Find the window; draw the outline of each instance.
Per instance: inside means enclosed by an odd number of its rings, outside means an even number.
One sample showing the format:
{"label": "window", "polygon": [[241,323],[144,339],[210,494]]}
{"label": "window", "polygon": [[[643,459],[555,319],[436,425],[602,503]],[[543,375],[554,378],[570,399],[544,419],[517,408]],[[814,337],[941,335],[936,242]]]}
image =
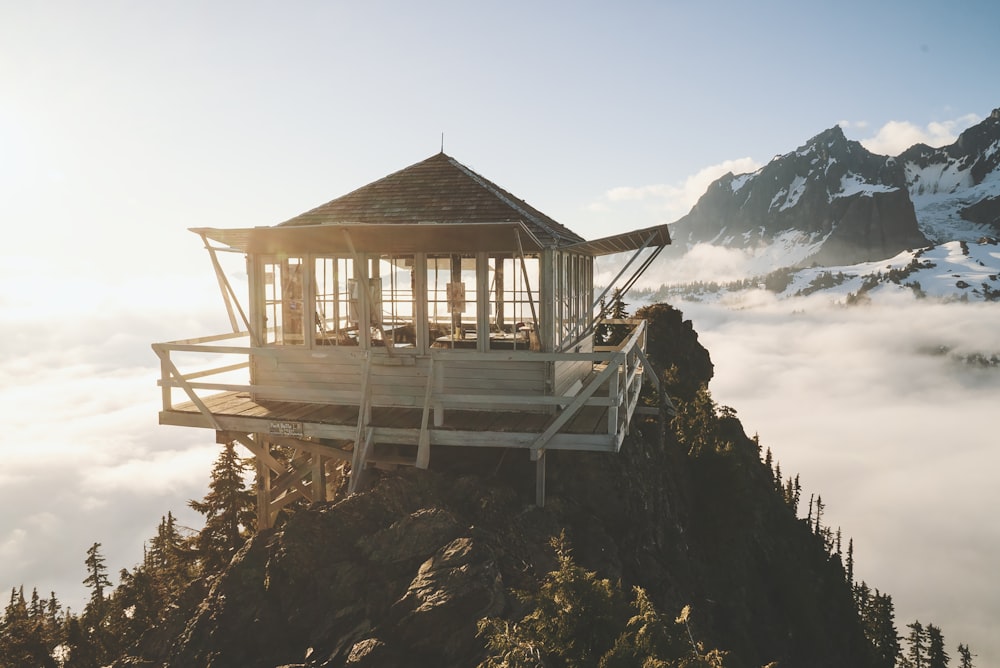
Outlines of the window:
{"label": "window", "polygon": [[413,255],[383,255],[372,263],[377,264],[372,273],[379,277],[373,281],[372,287],[378,298],[373,307],[373,326],[372,339],[373,345],[383,345],[387,342],[396,347],[413,347],[417,344],[416,331],[414,324],[415,308],[414,294],[415,290],[415,261]]}
{"label": "window", "polygon": [[358,345],[359,300],[358,283],[355,278],[354,263],[352,259],[340,257],[319,257],[314,259],[314,273],[316,344],[321,345]]}
{"label": "window", "polygon": [[270,344],[301,345],[305,343],[304,330],[305,317],[304,308],[305,280],[302,258],[287,258],[264,262],[264,294],[265,342]]}
{"label": "window", "polygon": [[429,340],[431,347],[462,348],[478,348],[478,318],[476,281],[477,259],[474,255],[444,255],[429,255],[427,259],[427,312]]}
{"label": "window", "polygon": [[534,338],[536,350],[539,346],[536,322],[539,305],[537,299],[539,280],[539,260],[537,256],[527,256],[522,267],[521,258],[509,255],[497,255],[489,258],[489,318],[490,326],[489,345],[491,349],[529,349]]}

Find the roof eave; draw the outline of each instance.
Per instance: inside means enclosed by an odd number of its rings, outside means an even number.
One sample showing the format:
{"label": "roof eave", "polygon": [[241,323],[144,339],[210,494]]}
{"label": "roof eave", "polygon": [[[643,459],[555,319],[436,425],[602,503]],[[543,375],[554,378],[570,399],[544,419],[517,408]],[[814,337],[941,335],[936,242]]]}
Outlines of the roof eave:
{"label": "roof eave", "polygon": [[229,249],[252,254],[347,254],[353,249],[358,252],[404,254],[420,252],[434,253],[493,252],[515,252],[519,250],[518,237],[525,252],[537,252],[549,246],[540,241],[522,221],[506,221],[493,223],[441,223],[431,222],[409,223],[353,223],[345,222],[303,225],[243,228],[191,228],[191,231],[223,245]]}

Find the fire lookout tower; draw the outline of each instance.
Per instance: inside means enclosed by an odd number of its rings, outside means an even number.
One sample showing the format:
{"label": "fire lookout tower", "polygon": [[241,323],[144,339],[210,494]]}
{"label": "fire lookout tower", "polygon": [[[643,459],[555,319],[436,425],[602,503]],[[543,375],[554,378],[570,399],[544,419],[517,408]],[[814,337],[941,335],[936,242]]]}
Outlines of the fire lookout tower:
{"label": "fire lookout tower", "polygon": [[[329,479],[338,468],[349,475],[349,491],[355,491],[366,467],[400,465],[428,467],[435,445],[527,449],[536,465],[536,503],[544,504],[546,450],[617,452],[629,428],[644,378],[657,383],[645,357],[645,322],[631,319],[629,336],[613,348],[593,345],[600,304],[615,285],[630,286],[670,241],[666,224],[587,241],[442,152],[275,226],[237,229],[194,228],[208,251],[222,291],[233,332],[152,345],[161,362],[162,407],[159,424],[214,429],[219,442],[238,441],[254,455],[258,469],[259,528],[271,527],[280,508],[297,499],[327,500]],[[607,289],[594,299],[594,257],[618,253],[632,254]],[[218,260],[222,252],[237,252],[246,257],[248,293],[244,305]]]}

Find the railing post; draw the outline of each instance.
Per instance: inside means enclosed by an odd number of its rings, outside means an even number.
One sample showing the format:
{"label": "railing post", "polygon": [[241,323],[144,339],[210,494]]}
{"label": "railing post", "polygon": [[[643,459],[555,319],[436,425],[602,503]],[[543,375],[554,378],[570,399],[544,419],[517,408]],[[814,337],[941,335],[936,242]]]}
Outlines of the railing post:
{"label": "railing post", "polygon": [[536,461],[536,506],[540,508],[544,507],[545,503],[545,493],[546,471],[545,461],[547,460],[543,451]]}
{"label": "railing post", "polygon": [[617,436],[617,429],[619,413],[620,395],[620,379],[623,365],[626,358],[616,352],[609,361],[609,365],[617,367],[610,377],[608,395],[611,400],[611,404],[608,409],[608,434],[612,436]]}
{"label": "railing post", "polygon": [[160,362],[161,389],[162,403],[162,410],[167,411],[172,409],[172,388],[169,380],[170,376],[169,350],[163,350],[154,345],[154,350],[159,358]]}
{"label": "railing post", "polygon": [[[433,380],[434,382],[434,394],[439,395],[444,393],[446,372],[444,362],[438,361]],[[439,401],[433,401],[434,423],[434,427],[442,427],[444,423],[444,405]],[[432,365],[434,361],[432,357]]]}

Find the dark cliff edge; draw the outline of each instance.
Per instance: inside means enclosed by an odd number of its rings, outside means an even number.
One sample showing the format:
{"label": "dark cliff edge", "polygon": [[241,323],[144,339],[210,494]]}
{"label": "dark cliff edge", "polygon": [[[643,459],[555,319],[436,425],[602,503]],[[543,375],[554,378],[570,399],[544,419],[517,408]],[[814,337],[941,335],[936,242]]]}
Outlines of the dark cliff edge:
{"label": "dark cliff edge", "polygon": [[534,591],[557,563],[549,539],[564,532],[580,565],[627,588],[640,585],[668,618],[690,604],[693,629],[709,645],[729,652],[726,666],[859,666],[868,665],[868,651],[841,561],[783,500],[755,439],[748,437],[732,409],[715,407],[704,389],[712,375],[711,361],[688,320],[670,306],[656,305],[639,313],[650,321],[649,355],[666,377],[679,409],[676,420],[638,415],[619,455],[549,452],[546,508],[533,507],[533,467],[526,452],[479,449],[435,449],[430,470],[382,471],[366,491],[340,500],[293,511],[276,529],[254,536],[213,583],[197,592],[197,602],[178,612],[176,623],[147,638],[121,666],[476,666],[486,654],[475,624],[483,617],[521,618],[523,604],[513,591]]}

